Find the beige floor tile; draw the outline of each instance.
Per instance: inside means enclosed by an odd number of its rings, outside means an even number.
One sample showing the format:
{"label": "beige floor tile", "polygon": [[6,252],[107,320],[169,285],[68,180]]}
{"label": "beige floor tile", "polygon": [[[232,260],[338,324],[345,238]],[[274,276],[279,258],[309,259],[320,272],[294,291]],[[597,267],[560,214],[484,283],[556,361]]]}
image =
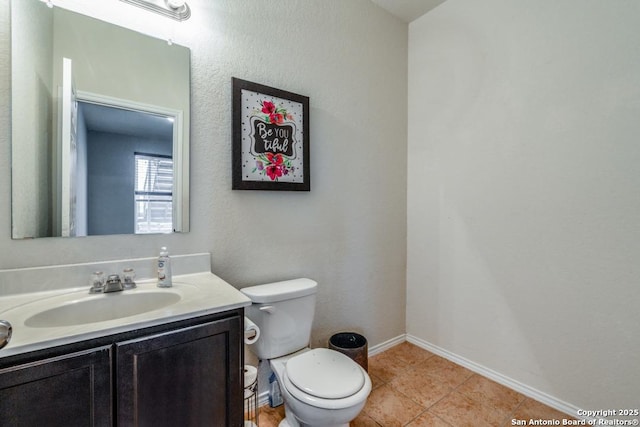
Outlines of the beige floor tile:
{"label": "beige floor tile", "polygon": [[417,346],[405,341],[385,351],[384,353],[392,357],[396,358],[401,362],[407,365],[412,365],[420,363],[433,356],[434,354]]}
{"label": "beige floor tile", "polygon": [[474,374],[470,378],[457,388],[458,392],[484,405],[494,409],[504,416],[511,414],[524,400],[525,396],[517,392],[495,382],[479,375]]}
{"label": "beige floor tile", "polygon": [[363,413],[361,413],[357,418],[349,423],[350,427],[382,427],[377,422],[367,415]]}
{"label": "beige floor tile", "polygon": [[387,384],[380,387],[373,391],[369,397],[364,409],[364,413],[381,425],[386,427],[403,426],[418,416],[424,409],[410,399],[395,390]]}
{"label": "beige floor tile", "polygon": [[368,372],[386,383],[390,381],[402,372],[408,368],[407,364],[386,352],[370,357],[368,363]]}
{"label": "beige floor tile", "polygon": [[445,397],[429,409],[429,412],[441,418],[452,425],[458,427],[497,427],[503,424],[505,417],[491,408],[486,407],[475,401],[455,391]]}
{"label": "beige floor tile", "polygon": [[534,419],[553,420],[576,419],[572,417],[534,400],[527,397],[522,404],[517,409],[511,418],[518,419],[525,419],[527,420]]}
{"label": "beige floor tile", "polygon": [[425,375],[421,375],[417,370],[412,368],[404,372],[392,380],[389,385],[426,409],[431,406],[453,390],[452,388],[443,384],[431,376]]}
{"label": "beige floor tile", "polygon": [[443,384],[452,388],[456,388],[473,375],[473,372],[465,368],[443,358],[439,356],[435,355],[415,367],[416,374],[421,375],[427,375],[435,379]]}
{"label": "beige floor tile", "polygon": [[452,427],[451,425],[440,418],[428,412],[425,412],[409,423],[406,427]]}
{"label": "beige floor tile", "polygon": [[371,380],[372,384],[372,389],[374,389],[386,383],[386,382],[382,380],[378,377],[372,374],[369,369],[369,373],[368,374]]}

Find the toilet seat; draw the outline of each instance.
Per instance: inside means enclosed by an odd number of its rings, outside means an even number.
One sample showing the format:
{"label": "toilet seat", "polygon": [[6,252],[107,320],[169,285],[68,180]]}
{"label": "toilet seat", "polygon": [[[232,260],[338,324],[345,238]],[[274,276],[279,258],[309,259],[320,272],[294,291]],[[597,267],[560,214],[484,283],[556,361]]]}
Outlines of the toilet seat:
{"label": "toilet seat", "polygon": [[285,367],[287,376],[292,384],[299,390],[316,397],[328,399],[338,399],[351,396],[361,389],[364,384],[364,376],[356,363],[342,353],[324,348],[317,348],[299,355],[288,360]]}
{"label": "toilet seat", "polygon": [[343,354],[333,350],[321,348],[304,352],[287,360],[283,374],[283,385],[292,396],[301,401],[318,408],[337,409],[351,406],[363,398],[362,394],[368,395],[370,388],[370,381],[362,368],[355,362]]}

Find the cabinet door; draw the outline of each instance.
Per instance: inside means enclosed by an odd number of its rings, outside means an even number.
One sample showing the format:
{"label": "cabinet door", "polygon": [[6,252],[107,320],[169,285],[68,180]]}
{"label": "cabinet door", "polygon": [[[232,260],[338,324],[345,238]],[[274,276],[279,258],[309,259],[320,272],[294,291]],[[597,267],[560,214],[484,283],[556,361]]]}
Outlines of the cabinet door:
{"label": "cabinet door", "polygon": [[117,401],[117,418],[119,426],[139,426],[168,427],[239,426],[243,425],[241,361],[241,320],[238,316],[116,344],[117,370],[116,379]]}
{"label": "cabinet door", "polygon": [[41,426],[62,427],[112,426],[111,375],[111,347],[107,346],[7,368],[0,369],[0,424],[14,427]]}

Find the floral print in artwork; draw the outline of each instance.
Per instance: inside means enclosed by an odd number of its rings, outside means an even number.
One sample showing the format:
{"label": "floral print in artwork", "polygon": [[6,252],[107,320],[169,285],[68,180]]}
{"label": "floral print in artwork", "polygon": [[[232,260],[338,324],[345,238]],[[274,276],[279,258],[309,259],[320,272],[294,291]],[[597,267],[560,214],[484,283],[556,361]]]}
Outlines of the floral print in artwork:
{"label": "floral print in artwork", "polygon": [[267,175],[272,181],[276,181],[280,177],[287,175],[295,170],[295,167],[291,165],[291,161],[287,159],[281,154],[276,154],[268,152],[259,156],[256,162],[256,166],[253,172],[259,171]]}
{"label": "floral print in artwork", "polygon": [[[273,150],[254,154],[256,157],[256,163],[252,173],[257,173],[267,176],[271,181],[275,181],[294,172],[296,167],[292,165],[291,157],[285,153],[277,151],[285,151],[282,145],[272,143],[266,145],[267,149]],[[288,122],[293,122],[294,118],[281,104],[277,106],[274,102],[267,100],[262,100],[260,108],[255,110],[256,116],[265,123],[274,126],[281,126]],[[261,123],[257,124],[256,129],[264,129]],[[260,130],[256,130],[256,135],[260,134]],[[268,131],[273,133],[273,127]],[[266,136],[267,130],[262,131]]]}
{"label": "floral print in artwork", "polygon": [[276,124],[279,125],[283,123],[285,119],[293,121],[293,116],[287,113],[287,110],[281,107],[277,107],[274,103],[270,101],[264,100],[262,103],[261,113],[265,114],[264,120],[272,124]]}

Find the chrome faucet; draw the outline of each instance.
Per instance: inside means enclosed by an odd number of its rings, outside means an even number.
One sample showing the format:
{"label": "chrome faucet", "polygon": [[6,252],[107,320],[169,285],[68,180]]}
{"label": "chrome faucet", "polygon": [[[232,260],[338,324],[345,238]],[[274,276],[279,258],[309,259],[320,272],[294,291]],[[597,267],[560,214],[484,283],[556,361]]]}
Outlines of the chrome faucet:
{"label": "chrome faucet", "polygon": [[108,276],[108,277],[103,288],[103,293],[118,292],[124,290],[123,285],[119,275],[113,274]]}
{"label": "chrome faucet", "polygon": [[90,280],[91,286],[89,290],[90,294],[106,293],[117,292],[130,289],[133,289],[137,287],[134,280],[135,276],[135,270],[129,267],[124,269],[122,276],[115,274],[110,274],[105,281],[103,272],[97,271],[91,274]]}
{"label": "chrome faucet", "polygon": [[12,334],[12,328],[11,324],[7,321],[3,320],[0,320],[0,349],[1,349],[6,346],[9,342],[11,338]]}

